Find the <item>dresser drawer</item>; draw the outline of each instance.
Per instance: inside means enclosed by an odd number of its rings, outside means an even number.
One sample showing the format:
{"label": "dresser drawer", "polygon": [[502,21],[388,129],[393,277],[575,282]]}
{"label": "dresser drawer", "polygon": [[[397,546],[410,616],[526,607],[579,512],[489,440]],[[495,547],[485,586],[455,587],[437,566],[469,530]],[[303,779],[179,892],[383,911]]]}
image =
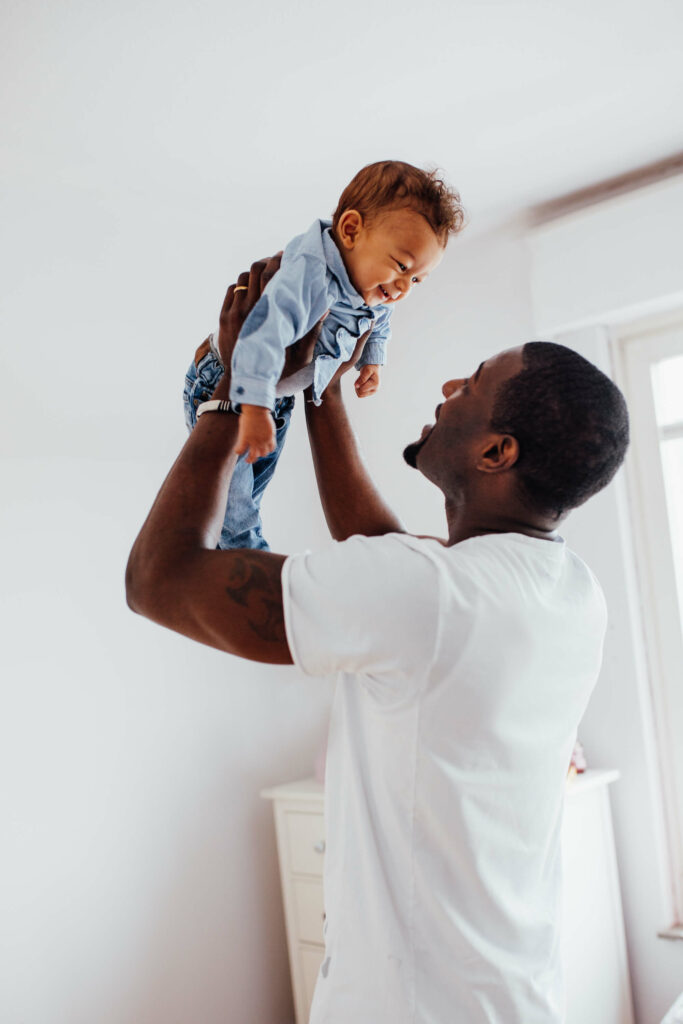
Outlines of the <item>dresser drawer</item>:
{"label": "dresser drawer", "polygon": [[322,878],[325,845],[324,814],[294,811],[285,813],[285,827],[290,867],[294,874],[310,875]]}
{"label": "dresser drawer", "polygon": [[293,891],[298,939],[305,942],[323,944],[324,902],[322,881],[301,879],[293,879]]}
{"label": "dresser drawer", "polygon": [[323,948],[300,946],[299,951],[300,975],[302,980],[304,993],[304,1020],[308,1020],[317,978],[325,953]]}

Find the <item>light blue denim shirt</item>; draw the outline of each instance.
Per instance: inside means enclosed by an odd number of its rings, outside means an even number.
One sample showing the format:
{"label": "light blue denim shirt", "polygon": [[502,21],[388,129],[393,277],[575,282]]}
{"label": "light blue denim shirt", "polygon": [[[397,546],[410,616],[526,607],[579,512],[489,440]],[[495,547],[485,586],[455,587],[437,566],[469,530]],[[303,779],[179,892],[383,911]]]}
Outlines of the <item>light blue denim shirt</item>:
{"label": "light blue denim shirt", "polygon": [[383,364],[386,358],[386,344],[390,336],[391,309],[384,305],[369,307],[352,284],[337,246],[331,235],[331,221],[317,220],[306,233],[293,239],[284,250],[279,271],[269,282],[244,323],[233,353],[230,397],[233,402],[257,405],[273,409],[276,396],[276,387],[283,368],[286,348],[305,335],[329,309],[314,350],[313,400],[317,403],[340,364],[351,357],[358,338],[372,328],[372,332],[356,365]]}

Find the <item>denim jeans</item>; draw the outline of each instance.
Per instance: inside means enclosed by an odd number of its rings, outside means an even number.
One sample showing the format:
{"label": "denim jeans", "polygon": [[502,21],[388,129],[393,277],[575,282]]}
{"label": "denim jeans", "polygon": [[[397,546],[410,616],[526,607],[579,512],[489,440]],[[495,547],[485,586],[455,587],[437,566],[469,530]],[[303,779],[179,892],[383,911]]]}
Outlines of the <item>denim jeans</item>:
{"label": "denim jeans", "polygon": [[[294,405],[294,396],[287,396],[276,400],[275,410],[276,424],[276,449],[252,464],[247,463],[244,455],[239,456],[231,481],[221,537],[218,545],[220,549],[240,548],[269,549],[269,545],[263,536],[260,509],[262,495],[273,474],[283,446]],[[184,398],[185,420],[189,431],[196,425],[196,412],[198,405],[210,398],[224,371],[222,364],[210,350],[200,361],[198,365],[191,363],[185,379]]]}

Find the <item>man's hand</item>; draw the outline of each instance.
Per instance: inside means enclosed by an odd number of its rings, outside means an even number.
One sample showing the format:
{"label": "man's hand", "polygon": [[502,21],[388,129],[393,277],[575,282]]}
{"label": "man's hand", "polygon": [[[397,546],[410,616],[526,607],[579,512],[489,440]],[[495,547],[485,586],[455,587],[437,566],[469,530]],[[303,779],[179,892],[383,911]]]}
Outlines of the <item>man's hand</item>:
{"label": "man's hand", "polygon": [[359,338],[349,359],[338,367],[328,386],[325,391],[325,395],[329,392],[340,392],[340,387],[341,379],[345,373],[354,368],[362,353],[366,343],[372,331],[368,331]]}
{"label": "man's hand", "polygon": [[285,361],[280,380],[286,379],[306,366],[310,364],[313,360],[315,346],[318,340],[322,325],[328,314],[329,309],[306,335],[285,349]]}
{"label": "man's hand", "polygon": [[[282,253],[280,252],[271,257],[256,261],[249,271],[240,274],[236,285],[229,285],[220,313],[217,346],[220,358],[229,376],[233,351],[244,322],[269,281],[275,276],[280,266]],[[327,315],[326,312],[319,322],[313,327],[309,333],[286,348],[284,365],[280,379],[285,379],[312,362],[315,345],[318,339],[322,323]]]}
{"label": "man's hand", "polygon": [[279,270],[282,252],[274,256],[257,261],[252,264],[250,271],[241,273],[238,277],[237,284],[229,285],[222,307],[219,320],[219,329],[217,345],[219,355],[227,373],[229,373],[234,347],[245,320],[269,281]]}
{"label": "man's hand", "polygon": [[358,377],[354,384],[357,396],[361,398],[373,395],[378,390],[380,381],[380,369],[379,365],[367,364],[361,367]]}
{"label": "man's hand", "polygon": [[[341,396],[341,378],[350,370],[355,367],[363,351],[366,342],[370,336],[371,331],[367,331],[357,341],[352,354],[348,360],[340,364],[330,382],[325,390],[322,401],[325,401],[326,396]],[[310,385],[305,392],[305,397],[309,400],[312,394],[312,388]],[[320,328],[325,318],[324,316],[311,333],[316,331],[319,333]]]}

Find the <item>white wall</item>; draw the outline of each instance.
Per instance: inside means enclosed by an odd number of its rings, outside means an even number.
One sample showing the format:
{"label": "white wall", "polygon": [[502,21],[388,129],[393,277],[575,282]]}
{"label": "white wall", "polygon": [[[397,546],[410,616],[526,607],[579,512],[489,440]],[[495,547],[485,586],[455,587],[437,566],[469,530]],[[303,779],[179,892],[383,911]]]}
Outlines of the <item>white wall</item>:
{"label": "white wall", "polygon": [[[683,988],[683,943],[659,939],[656,932],[671,925],[671,895],[666,863],[659,770],[648,680],[625,480],[623,469],[612,486],[572,515],[562,530],[570,543],[591,565],[605,588],[610,615],[602,674],[580,730],[593,766],[619,768],[622,777],[611,793],[637,1024],[657,1024]],[[530,237],[531,273],[535,323],[548,334],[577,349],[607,372],[614,373],[614,355],[610,347],[607,325],[682,304],[680,268],[683,264],[683,179],[677,178],[620,197],[543,226]]]}
{"label": "white wall", "polygon": [[580,326],[629,320],[632,316],[683,306],[683,176],[675,176],[578,211],[541,226],[532,234],[533,267],[532,288],[535,327],[546,334]]}

